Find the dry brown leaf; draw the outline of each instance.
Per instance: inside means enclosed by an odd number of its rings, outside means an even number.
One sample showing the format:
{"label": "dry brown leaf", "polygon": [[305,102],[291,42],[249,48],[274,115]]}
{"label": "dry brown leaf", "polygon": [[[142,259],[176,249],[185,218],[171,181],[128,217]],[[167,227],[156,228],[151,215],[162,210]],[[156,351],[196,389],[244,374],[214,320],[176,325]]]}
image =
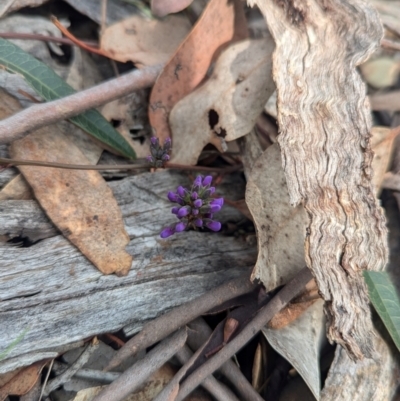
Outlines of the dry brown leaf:
{"label": "dry brown leaf", "polygon": [[172,13],[176,13],[183,10],[191,4],[193,0],[151,0],[151,8],[152,14],[160,18]]}
{"label": "dry brown leaf", "polygon": [[187,18],[180,16],[170,16],[162,20],[150,19],[136,15],[107,27],[101,37],[100,48],[109,54],[116,60],[122,62],[131,61],[139,66],[145,66],[158,64],[167,62],[190,31],[191,26]]}
{"label": "dry brown leaf", "polygon": [[43,368],[48,362],[48,360],[42,360],[31,365],[21,370],[9,381],[0,388],[0,401],[5,400],[8,395],[15,395],[20,396],[26,394],[35,384],[39,378],[41,372]]}
{"label": "dry brown leaf", "polygon": [[[97,171],[70,170],[29,166],[19,166],[20,170],[32,188],[37,199],[51,220],[72,243],[104,274],[126,275],[131,267],[132,257],[124,250],[130,239],[125,230],[120,210],[110,188]],[[31,134],[20,140],[13,142],[10,148],[10,155],[15,158],[76,164],[90,164],[88,160],[79,149],[62,134],[53,132],[52,127],[47,127]]]}
{"label": "dry brown leaf", "polygon": [[272,53],[274,49],[274,44],[271,37],[258,40],[246,40],[232,45],[221,54],[215,66],[212,74],[206,83],[178,102],[173,108],[170,115],[170,125],[173,135],[174,142],[172,156],[174,162],[185,164],[196,164],[199,155],[206,144],[211,143],[222,152],[226,151],[226,141],[232,141],[249,133],[254,126],[268,99],[276,88],[271,76],[272,60]]}
{"label": "dry brown leaf", "polygon": [[200,18],[186,39],[164,68],[157,80],[153,88],[150,99],[149,114],[150,123],[158,137],[163,141],[168,137],[172,137],[168,122],[169,114],[175,104],[199,85],[206,75],[215,52],[222,46],[230,41],[243,39],[247,36],[242,29],[245,20],[242,5],[239,0],[228,1],[224,0],[211,0],[208,4]]}
{"label": "dry brown leaf", "polygon": [[353,359],[373,356],[372,338],[373,330],[367,291],[361,270],[382,270],[388,261],[387,234],[384,215],[375,196],[371,180],[372,153],[369,138],[371,126],[370,113],[363,83],[357,69],[373,52],[379,46],[383,31],[377,12],[366,2],[355,0],[325,1],[316,0],[284,3],[283,7],[278,3],[265,0],[252,0],[251,4],[257,4],[266,18],[269,29],[276,42],[273,73],[277,88],[279,137],[290,200],[293,205],[303,204],[308,216],[308,231],[305,244],[307,264],[314,274],[321,294],[325,301],[325,309],[328,320],[327,329],[329,339],[345,347]]}
{"label": "dry brown leaf", "polygon": [[29,185],[26,181],[21,174],[19,174],[10,181],[1,189],[0,194],[0,201],[5,200],[27,200],[33,198],[33,194]]}
{"label": "dry brown leaf", "polygon": [[291,206],[278,144],[273,144],[255,162],[248,178],[246,189],[246,201],[255,223],[257,233],[258,249],[258,258],[252,274],[252,279],[260,279],[268,291],[286,283],[292,277],[305,266],[304,249],[304,240],[306,232],[306,213],[301,205],[295,208]]}

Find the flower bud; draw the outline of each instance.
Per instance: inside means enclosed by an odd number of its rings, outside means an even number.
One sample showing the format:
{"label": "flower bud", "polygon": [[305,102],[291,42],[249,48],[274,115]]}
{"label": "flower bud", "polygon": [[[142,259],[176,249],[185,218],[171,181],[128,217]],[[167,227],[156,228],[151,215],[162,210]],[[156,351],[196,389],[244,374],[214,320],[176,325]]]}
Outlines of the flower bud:
{"label": "flower bud", "polygon": [[207,222],[206,225],[210,230],[215,231],[219,231],[221,228],[221,223],[216,221],[209,221],[211,222]]}
{"label": "flower bud", "polygon": [[207,186],[211,184],[213,177],[211,176],[207,176],[203,179],[202,184],[203,186]]}

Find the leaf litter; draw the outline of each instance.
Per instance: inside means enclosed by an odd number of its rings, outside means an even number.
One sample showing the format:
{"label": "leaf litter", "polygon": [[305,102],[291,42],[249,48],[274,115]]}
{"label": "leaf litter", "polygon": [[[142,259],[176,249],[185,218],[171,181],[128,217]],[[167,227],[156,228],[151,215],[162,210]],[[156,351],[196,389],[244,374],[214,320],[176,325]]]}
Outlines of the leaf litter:
{"label": "leaf litter", "polygon": [[[111,44],[110,49],[120,52],[116,58],[123,61],[130,60],[143,65],[168,61],[154,88],[150,100],[149,117],[156,134],[163,139],[172,135],[174,161],[195,165],[205,145],[212,144],[220,151],[226,151],[226,141],[234,141],[245,134],[248,139],[254,134],[253,128],[263,109],[270,110],[269,115],[275,117],[274,100],[269,98],[275,88],[270,77],[272,42],[270,38],[258,42],[246,41],[228,46],[235,34],[235,16],[231,5],[212,0],[200,20],[172,58],[174,40],[166,41],[172,50],[155,56],[155,51],[148,42],[143,46],[146,54],[143,59],[137,58],[138,52],[130,48],[121,51]],[[304,241],[307,236],[307,218],[302,206],[291,207],[279,147],[276,143],[263,151],[259,149],[251,155],[242,155],[243,159],[254,160],[244,163],[247,180],[246,201],[256,227],[259,253],[252,277],[261,281],[269,292],[285,284],[305,265]],[[321,394],[319,364],[324,323],[321,300],[303,301],[298,308],[290,303],[282,313],[282,320],[264,328],[263,333],[272,347],[289,361],[306,381],[317,399],[334,399],[327,396],[335,387],[335,369],[349,365],[346,354],[337,350],[325,390]],[[92,216],[100,198],[107,194],[105,183],[96,175],[64,174],[53,173],[59,170],[34,167],[19,167],[29,178],[39,202],[46,190],[40,182],[52,185],[53,180],[58,180],[41,204],[54,218],[65,235],[77,242],[71,230],[78,230],[83,224],[69,218],[81,211],[76,199],[87,197],[89,205],[87,216]],[[61,161],[69,153],[68,163],[85,164],[89,161],[65,138],[47,133],[46,140],[33,134],[12,145],[11,153],[21,158],[45,160],[50,154]],[[372,146],[376,156],[373,162],[375,190],[379,191],[390,163],[395,133],[387,128],[374,127],[372,131]],[[233,337],[240,320],[235,317],[241,309],[235,300],[229,305],[230,315],[217,331],[219,338],[203,356],[215,353]],[[384,65],[376,74],[366,79],[372,86],[388,88],[395,83],[396,68],[387,72]],[[122,121],[135,110],[117,103],[112,106],[107,119]],[[128,261],[124,248],[129,238],[121,234],[123,227],[120,222],[118,247],[123,260]],[[118,29],[126,30],[135,21],[145,25],[143,17],[135,16],[128,20],[117,22]],[[107,226],[116,225],[115,221],[122,221],[116,206],[111,214],[107,204],[103,210],[110,214]],[[157,11],[161,16],[186,7],[189,2],[176,2],[178,9],[171,5]],[[78,181],[76,198],[72,198],[70,192],[64,192],[63,184],[74,180]],[[126,274],[128,268],[119,271],[115,262],[102,267],[104,273]],[[48,148],[47,142],[57,144],[61,152],[56,157],[54,147]],[[98,231],[94,231],[88,242],[99,241]],[[372,75],[367,64],[362,70],[365,75]],[[43,147],[42,152],[31,153],[32,147]],[[96,263],[107,261],[107,256],[100,255]],[[391,59],[387,65],[391,68],[398,63]],[[291,320],[283,315],[285,311],[294,316]],[[174,43],[175,48],[183,40],[183,36]],[[146,34],[153,42],[163,42]],[[111,242],[112,235],[104,238],[106,243]],[[152,5],[155,11],[159,6],[155,0]],[[144,133],[145,143],[149,141],[148,134]],[[246,38],[243,32],[235,37]],[[124,37],[126,32],[121,32],[117,37]],[[82,252],[94,257],[82,247]],[[383,20],[390,26],[389,17]],[[128,123],[125,132],[127,138],[129,129]],[[260,63],[253,62],[260,55]],[[344,399],[352,399],[349,392]],[[255,50],[246,52],[246,46]],[[220,15],[226,16],[221,24]],[[228,48],[221,53],[221,46]],[[71,203],[64,201],[71,196]],[[120,44],[125,44],[127,40],[120,40]],[[169,16],[169,21],[178,21]],[[383,350],[385,358],[388,350]],[[141,148],[144,156],[145,146]]]}

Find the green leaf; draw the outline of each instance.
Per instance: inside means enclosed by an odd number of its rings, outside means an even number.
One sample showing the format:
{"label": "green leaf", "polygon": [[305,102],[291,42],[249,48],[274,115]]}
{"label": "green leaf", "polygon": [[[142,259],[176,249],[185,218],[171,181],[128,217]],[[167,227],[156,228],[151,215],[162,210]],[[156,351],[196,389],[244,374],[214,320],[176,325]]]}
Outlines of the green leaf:
{"label": "green leaf", "polygon": [[386,327],[398,349],[400,350],[400,300],[395,288],[391,281],[390,277],[386,272],[364,271],[364,277],[367,284],[371,301]]}
{"label": "green leaf", "polygon": [[0,352],[0,361],[4,359],[12,350],[16,345],[22,341],[26,334],[29,330],[29,328],[26,328],[16,339],[12,341],[12,342],[4,351]]}
{"label": "green leaf", "polygon": [[[75,93],[75,90],[61,79],[53,70],[18,47],[5,39],[0,38],[0,65],[2,65],[9,71],[22,75],[29,84],[47,101],[55,100]],[[70,121],[77,125],[95,138],[128,158],[135,159],[136,155],[133,149],[121,134],[115,130],[103,116],[98,111],[91,109],[77,116],[71,118]]]}

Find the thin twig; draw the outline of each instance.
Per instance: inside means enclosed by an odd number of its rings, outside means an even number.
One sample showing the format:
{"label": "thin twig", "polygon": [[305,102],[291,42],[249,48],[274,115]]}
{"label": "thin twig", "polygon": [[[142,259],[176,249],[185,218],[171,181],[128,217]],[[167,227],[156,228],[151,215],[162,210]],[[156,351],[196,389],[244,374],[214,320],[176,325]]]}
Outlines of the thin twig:
{"label": "thin twig", "polygon": [[137,362],[123,373],[122,373],[120,377],[112,383],[93,399],[92,401],[119,401],[124,399],[131,393],[138,389],[145,381],[148,377],[156,371],[173,356],[175,355],[178,350],[184,346],[187,336],[186,329],[182,329],[170,337],[164,340],[147,354],[144,358]]}
{"label": "thin twig", "polygon": [[94,351],[99,347],[99,341],[95,337],[91,342],[86,348],[75,362],[65,371],[54,379],[49,382],[46,387],[43,393],[46,397],[54,390],[70,380],[75,374],[75,373],[85,365]]}
{"label": "thin twig", "polygon": [[[145,164],[127,164],[105,165],[79,165],[63,163],[28,160],[23,160],[4,158],[0,158],[0,166],[10,167],[14,166],[25,165],[53,168],[85,170],[95,170],[99,171],[104,170],[126,170],[147,169],[152,168]],[[242,168],[241,164],[219,168],[218,167],[196,166],[184,165],[172,163],[166,163],[165,168],[172,169],[203,171],[223,172],[224,173],[233,172]]]}
{"label": "thin twig", "polygon": [[52,359],[50,364],[48,370],[43,384],[41,388],[40,395],[38,399],[38,401],[41,401],[43,396],[44,391],[47,385],[50,374],[54,363],[54,359]]}
{"label": "thin twig", "polygon": [[52,23],[68,38],[77,46],[84,50],[97,54],[104,57],[111,58],[111,56],[100,48],[97,48],[89,46],[85,43],[81,41],[69,32],[67,28],[62,25],[61,23],[56,17],[52,16],[51,19]]}
{"label": "thin twig", "polygon": [[201,366],[191,375],[184,381],[176,398],[176,401],[182,400],[208,376],[220,367],[236,353],[268,323],[276,313],[286,306],[288,302],[300,293],[304,287],[313,277],[311,272],[308,268],[304,268],[264,307],[263,307],[255,317],[237,336],[217,353]]}
{"label": "thin twig", "polygon": [[381,45],[382,47],[397,51],[400,50],[400,43],[387,39],[385,39],[385,38],[381,40]]}
{"label": "thin twig", "polygon": [[114,342],[120,347],[124,346],[125,344],[126,343],[115,335],[111,333],[106,333],[105,336],[109,339]]}
{"label": "thin twig", "polygon": [[[201,384],[216,400],[221,401],[240,401],[231,390],[221,383],[211,375],[204,380]],[[189,347],[184,346],[177,352],[176,356],[181,363],[184,364],[191,358],[193,354]]]}
{"label": "thin twig", "polygon": [[[218,369],[235,387],[238,391],[243,401],[264,401],[260,394],[256,391],[245,377],[238,367],[233,361],[229,359]],[[188,339],[187,343],[193,350],[197,350],[199,348],[205,343],[212,332],[211,328],[208,325],[202,318],[198,318],[189,324]]]}
{"label": "thin twig", "polygon": [[134,91],[152,86],[156,79],[162,69],[163,65],[156,65],[133,71],[129,73],[66,97],[45,103],[33,105],[1,121],[0,122],[0,143],[9,143],[21,137],[28,132],[57,122],[61,120],[70,118],[92,108],[95,108],[121,97],[127,96]]}
{"label": "thin twig", "polygon": [[[91,369],[79,369],[74,375],[73,377],[87,380],[91,380],[106,384],[111,383],[120,377],[121,373],[117,372],[105,372],[97,370]],[[57,376],[66,371],[69,365],[55,361],[53,366],[53,370]]]}
{"label": "thin twig", "polygon": [[[50,42],[67,45],[72,46],[76,46],[74,42],[67,38],[61,38],[47,35],[37,34],[33,34],[14,32],[2,32],[0,35],[1,38],[7,39],[34,40],[46,42]],[[97,45],[95,42],[82,41],[85,45],[93,47]]]}
{"label": "thin twig", "polygon": [[248,292],[255,288],[256,285],[251,283],[249,277],[249,272],[220,286],[197,298],[174,309],[144,325],[143,330],[127,342],[124,347],[119,350],[109,363],[105,370],[109,370],[114,368],[131,356],[152,345],[192,320],[216,306],[228,300]]}

